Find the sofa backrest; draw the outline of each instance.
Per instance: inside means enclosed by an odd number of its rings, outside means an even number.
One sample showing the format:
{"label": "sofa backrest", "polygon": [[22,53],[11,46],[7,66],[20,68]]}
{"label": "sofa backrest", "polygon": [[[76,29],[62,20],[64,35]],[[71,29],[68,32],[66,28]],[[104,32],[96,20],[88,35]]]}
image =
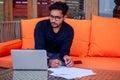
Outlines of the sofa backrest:
{"label": "sofa backrest", "polygon": [[28,48],[32,48],[33,50],[34,46],[34,29],[37,23],[42,20],[46,19],[49,17],[44,17],[42,18],[31,19],[25,20],[21,20],[21,23],[22,27],[21,25],[22,29],[22,48],[24,49]]}
{"label": "sofa backrest", "polygon": [[91,34],[90,41],[89,51],[88,56],[101,57],[120,57],[120,19],[114,18],[109,18],[97,16],[93,15],[92,18]]}
{"label": "sofa backrest", "polygon": [[[65,21],[66,22],[72,26],[74,30],[75,35],[74,36],[73,43],[71,48],[70,55],[75,56],[85,56],[88,51],[89,38],[90,30],[90,20],[78,20],[70,19],[66,18]],[[23,20],[21,21],[22,27],[22,48],[34,48],[34,30],[35,26],[37,23],[37,22],[48,18],[44,17],[44,18],[40,18],[27,20]]]}
{"label": "sofa backrest", "polygon": [[[70,51],[70,55],[73,56],[82,57],[80,56],[85,56],[100,57],[98,56],[105,57],[120,57],[120,42],[119,44],[120,39],[119,34],[120,36],[120,19],[112,18],[108,18],[97,16],[92,16],[92,20],[78,20],[70,19],[66,18],[65,21],[73,27],[74,31],[74,37],[72,45]],[[38,19],[24,20],[22,22],[22,40],[23,44],[22,48],[34,48],[34,39],[33,35],[35,26],[37,22],[41,20],[45,19],[47,18],[36,18]]]}
{"label": "sofa backrest", "polygon": [[[92,20],[78,20],[70,19],[66,18],[65,21],[73,27],[74,31],[74,37],[70,52],[70,55],[73,56],[80,56],[103,57],[120,57],[120,35],[120,19],[112,18],[108,18],[97,16],[92,16]],[[16,21],[0,23],[0,41],[4,41],[19,38],[17,37],[21,38],[21,36],[20,32],[22,32],[22,43],[22,48],[34,48],[34,31],[35,25],[36,25],[38,21],[43,20],[48,18],[46,17],[44,18],[39,18],[26,20],[18,21],[16,24]],[[21,26],[22,24],[22,31],[21,30]],[[20,24],[21,21],[21,25]],[[4,26],[1,26],[2,25]],[[6,33],[7,32],[9,33]]]}
{"label": "sofa backrest", "polygon": [[90,29],[91,21],[89,20],[81,20],[69,19],[64,20],[73,27],[74,31],[74,37],[72,45],[70,51],[70,55],[73,56],[79,57],[86,56],[87,56],[88,50],[89,46],[88,48],[90,37]]}

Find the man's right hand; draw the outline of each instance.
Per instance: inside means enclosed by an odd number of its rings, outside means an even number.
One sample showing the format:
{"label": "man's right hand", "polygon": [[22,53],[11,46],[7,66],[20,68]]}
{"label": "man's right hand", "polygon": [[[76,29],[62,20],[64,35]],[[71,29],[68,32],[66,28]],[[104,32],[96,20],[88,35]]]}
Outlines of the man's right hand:
{"label": "man's right hand", "polygon": [[62,65],[61,61],[57,59],[52,59],[50,60],[49,61],[49,66],[53,68],[55,68],[61,65]]}

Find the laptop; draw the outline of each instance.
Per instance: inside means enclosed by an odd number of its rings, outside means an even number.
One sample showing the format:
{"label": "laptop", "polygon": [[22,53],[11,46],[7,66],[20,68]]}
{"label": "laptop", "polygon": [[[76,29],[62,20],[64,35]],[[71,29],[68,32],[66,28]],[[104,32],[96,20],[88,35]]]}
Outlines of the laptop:
{"label": "laptop", "polygon": [[11,50],[12,59],[13,67],[14,70],[47,70],[48,69],[47,62],[47,55],[46,50],[30,50],[24,49],[26,50],[22,49],[24,50]]}

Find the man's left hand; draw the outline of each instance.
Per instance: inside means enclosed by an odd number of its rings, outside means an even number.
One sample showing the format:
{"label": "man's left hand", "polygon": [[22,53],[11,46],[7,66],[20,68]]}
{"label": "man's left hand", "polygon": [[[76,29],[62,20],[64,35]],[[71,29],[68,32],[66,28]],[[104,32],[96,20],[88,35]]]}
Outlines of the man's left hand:
{"label": "man's left hand", "polygon": [[73,62],[70,56],[66,55],[63,57],[63,58],[65,62],[66,66],[71,67],[73,66]]}

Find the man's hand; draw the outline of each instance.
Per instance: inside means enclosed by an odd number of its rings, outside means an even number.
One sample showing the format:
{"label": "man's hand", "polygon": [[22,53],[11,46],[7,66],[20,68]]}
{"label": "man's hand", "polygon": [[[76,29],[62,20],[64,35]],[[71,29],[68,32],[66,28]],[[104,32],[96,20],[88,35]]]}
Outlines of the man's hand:
{"label": "man's hand", "polygon": [[73,66],[73,62],[70,56],[66,55],[65,55],[63,59],[64,59],[66,66],[71,67]]}
{"label": "man's hand", "polygon": [[52,59],[50,60],[49,61],[49,66],[53,68],[55,68],[61,65],[62,65],[61,61],[57,59]]}

